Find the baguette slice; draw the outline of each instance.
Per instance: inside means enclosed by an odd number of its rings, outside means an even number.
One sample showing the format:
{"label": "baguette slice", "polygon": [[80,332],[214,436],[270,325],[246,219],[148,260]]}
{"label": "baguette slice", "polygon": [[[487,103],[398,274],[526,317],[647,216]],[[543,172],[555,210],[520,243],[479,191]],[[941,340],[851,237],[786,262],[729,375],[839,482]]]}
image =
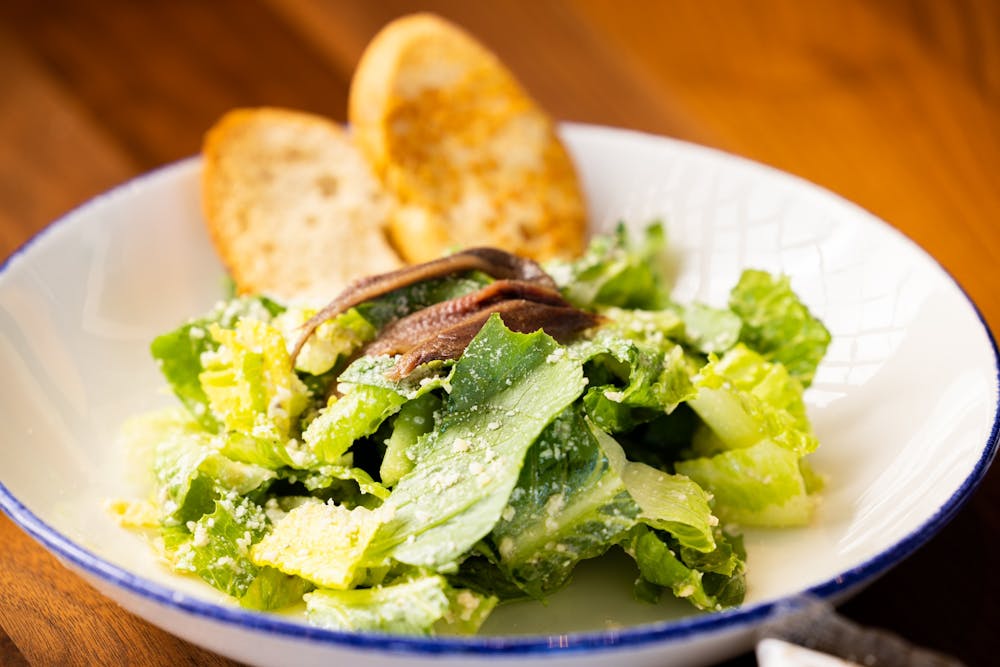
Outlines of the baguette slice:
{"label": "baguette slice", "polygon": [[492,245],[539,260],[579,254],[585,242],[585,205],[570,157],[556,134],[553,122],[532,100],[498,58],[461,29],[431,14],[416,14],[389,23],[369,44],[356,70],[349,96],[349,120],[356,142],[399,203],[388,223],[393,246],[410,262],[423,262],[452,249],[477,245]]}
{"label": "baguette slice", "polygon": [[219,254],[241,293],[263,293],[290,301],[325,303],[356,277],[397,269],[403,263],[387,243],[385,227],[392,202],[347,134],[336,123],[312,114],[275,108],[258,108],[229,111],[208,133],[204,142],[203,205],[209,232]]}

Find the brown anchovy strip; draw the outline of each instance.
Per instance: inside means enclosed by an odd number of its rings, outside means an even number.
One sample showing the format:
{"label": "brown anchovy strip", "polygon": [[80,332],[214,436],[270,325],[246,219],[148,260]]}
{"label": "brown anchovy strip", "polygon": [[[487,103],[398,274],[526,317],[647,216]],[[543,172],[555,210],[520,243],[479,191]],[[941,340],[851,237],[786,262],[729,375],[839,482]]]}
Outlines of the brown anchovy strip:
{"label": "brown anchovy strip", "polygon": [[534,261],[494,248],[484,247],[470,249],[436,260],[408,267],[392,272],[367,277],[354,282],[302,326],[302,332],[291,353],[291,359],[293,364],[305,342],[310,338],[320,324],[364,302],[377,298],[395,290],[428,280],[470,271],[480,271],[496,279],[519,280],[556,290],[557,286],[550,276]]}
{"label": "brown anchovy strip", "polygon": [[493,313],[499,313],[506,327],[520,333],[530,333],[541,329],[560,342],[565,342],[578,332],[597,325],[603,320],[601,316],[583,311],[571,306],[554,305],[521,299],[508,299],[488,306],[467,316],[458,322],[426,337],[401,356],[394,368],[386,374],[389,379],[398,380],[406,376],[419,366],[430,361],[458,358]]}
{"label": "brown anchovy strip", "polygon": [[498,280],[474,292],[424,308],[386,326],[376,339],[363,348],[362,355],[390,355],[404,353],[426,338],[461,322],[470,316],[494,304],[513,299],[518,299],[555,306],[569,307],[570,305],[557,290],[532,283],[515,280]]}

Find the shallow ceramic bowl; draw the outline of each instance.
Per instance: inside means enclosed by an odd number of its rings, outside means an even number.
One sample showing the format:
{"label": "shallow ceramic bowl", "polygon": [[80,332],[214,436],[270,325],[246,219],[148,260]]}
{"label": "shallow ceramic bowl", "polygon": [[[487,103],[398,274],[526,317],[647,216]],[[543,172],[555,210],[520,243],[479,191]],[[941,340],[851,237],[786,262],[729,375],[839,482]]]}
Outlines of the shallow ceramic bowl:
{"label": "shallow ceramic bowl", "polygon": [[788,600],[806,596],[839,601],[917,549],[953,515],[981,479],[997,447],[998,379],[996,347],[973,305],[934,260],[897,232],[862,210],[810,184],[742,159],[670,140],[605,128],[569,125],[563,131],[582,173],[595,229],[606,229],[620,218],[637,227],[659,217],[668,225],[677,298],[720,305],[745,266],[782,272],[833,333],[833,343],[806,398],[822,445],[812,461],[830,480],[814,525],[804,529],[748,533],[748,596],[742,608],[702,615],[675,601],[652,606],[631,601],[630,586],[634,573],[627,561],[599,561],[583,565],[574,584],[546,606],[528,604],[499,609],[479,637],[459,639],[390,637],[319,630],[294,617],[247,612],[223,600],[204,584],[167,573],[139,538],[119,528],[103,508],[105,499],[133,495],[116,433],[128,416],[172,402],[147,351],[151,338],[210,307],[223,294],[223,274],[199,218],[198,159],[180,162],[118,188],[58,221],[7,261],[0,275],[0,375],[3,379],[0,505],[13,519],[94,586],[137,614],[183,638],[246,663],[394,665],[435,663],[445,657],[465,665],[514,661],[522,664],[694,664],[714,661],[749,648],[756,628]]}

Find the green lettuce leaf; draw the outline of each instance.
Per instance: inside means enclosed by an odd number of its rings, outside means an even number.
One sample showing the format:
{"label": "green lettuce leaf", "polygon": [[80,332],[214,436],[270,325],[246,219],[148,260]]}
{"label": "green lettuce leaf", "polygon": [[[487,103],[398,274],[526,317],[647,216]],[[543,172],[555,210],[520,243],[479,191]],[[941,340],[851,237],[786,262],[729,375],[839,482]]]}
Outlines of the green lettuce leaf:
{"label": "green lettuce leaf", "polygon": [[637,526],[622,544],[626,552],[633,557],[639,567],[640,577],[636,587],[637,597],[655,602],[661,588],[671,590],[676,597],[687,600],[696,607],[703,610],[718,610],[741,603],[745,592],[745,580],[744,571],[745,553],[740,559],[741,543],[734,544],[727,542],[721,532],[716,535],[721,549],[726,556],[725,561],[730,565],[728,574],[713,571],[703,572],[682,560],[682,552],[673,540],[661,533],[644,526]]}
{"label": "green lettuce leaf", "polygon": [[675,305],[684,324],[683,342],[694,350],[703,354],[720,354],[732,348],[739,340],[743,323],[738,315],[728,309],[713,308],[698,302],[683,306]]}
{"label": "green lettuce leaf", "polygon": [[434,424],[434,413],[441,407],[441,399],[433,393],[427,393],[402,405],[393,425],[392,433],[386,443],[386,451],[380,466],[379,474],[383,485],[393,486],[407,473],[413,468],[414,463],[409,452],[419,438],[430,431]]}
{"label": "green lettuce leaf", "polygon": [[[327,373],[341,361],[356,351],[365,343],[373,339],[377,332],[374,326],[365,319],[355,307],[319,325],[302,346],[295,361],[295,370],[317,376]],[[290,308],[274,319],[272,324],[280,330],[286,341],[296,342],[303,326],[316,311],[298,308]]]}
{"label": "green lettuce leaf", "polygon": [[219,493],[230,492],[245,495],[264,487],[275,478],[275,473],[267,468],[230,459],[218,451],[216,438],[200,429],[196,422],[183,418],[176,421],[165,419],[159,420],[156,425],[158,435],[155,447],[153,468],[157,503],[162,513],[162,520],[169,525],[186,523],[212,511]]}
{"label": "green lettuce leaf", "polygon": [[624,452],[612,437],[586,421],[574,407],[563,412],[542,434],[529,451],[516,487],[490,538],[497,546],[498,566],[504,577],[532,597],[544,598],[566,583],[579,560],[598,556],[623,539],[638,521],[670,532],[682,547],[708,554],[716,549],[714,526],[719,522],[710,512],[708,495],[691,480],[679,475],[669,475],[644,464],[626,461]]}
{"label": "green lettuce leaf", "polygon": [[661,268],[664,264],[665,232],[660,222],[647,227],[641,239],[637,242],[631,239],[624,224],[619,224],[613,234],[595,236],[583,256],[573,262],[551,262],[546,267],[568,300],[579,307],[613,306],[628,308],[656,309],[667,300]]}
{"label": "green lettuce leaf", "polygon": [[809,386],[831,340],[829,331],[808,309],[791,289],[789,278],[783,276],[776,278],[764,271],[746,270],[730,294],[730,308],[745,322],[740,338],[746,345],[762,354],[769,360],[782,363],[805,387]]}
{"label": "green lettuce leaf", "polygon": [[601,438],[587,423],[577,407],[565,409],[546,429],[528,451],[517,484],[490,537],[497,546],[500,567],[506,579],[516,582],[520,589],[534,598],[542,598],[561,588],[568,580],[575,565],[581,560],[598,556],[620,540],[634,524],[638,509],[620,477],[625,464],[624,454],[610,437]]}
{"label": "green lettuce leaf", "polygon": [[250,559],[250,549],[267,532],[268,518],[261,507],[235,492],[220,495],[215,504],[214,510],[198,519],[165,532],[164,539],[169,559],[176,570],[195,574],[214,587],[240,600],[243,606],[258,609],[275,609],[297,602],[312,585],[296,577],[285,576],[268,568],[260,568]]}
{"label": "green lettuce leaf", "polygon": [[726,451],[711,457],[699,458],[676,463],[676,470],[692,479],[714,496],[714,510],[721,520],[741,525],[764,527],[780,527],[805,525],[811,520],[816,499],[808,493],[796,454],[768,440],[763,440],[750,447]]}
{"label": "green lettuce leaf", "polygon": [[660,347],[665,341],[669,345],[681,343],[695,352],[703,354],[721,354],[738,342],[743,323],[739,316],[728,309],[720,309],[697,303],[684,306],[669,301],[661,310],[630,309],[613,307],[603,308],[599,311],[610,320],[604,328],[626,338],[649,346]]}
{"label": "green lettuce leaf", "polygon": [[509,576],[507,571],[499,566],[499,557],[492,546],[481,543],[473,549],[470,556],[462,561],[457,571],[447,575],[449,583],[456,588],[467,588],[483,595],[496,598],[501,602],[531,599],[522,587]]}
{"label": "green lettuce leaf", "polygon": [[495,599],[479,595],[467,590],[454,591],[441,575],[428,575],[377,587],[344,591],[320,589],[306,595],[307,615],[310,622],[321,627],[338,630],[379,632],[410,635],[429,635],[442,630],[468,634],[473,633],[495,604]]}
{"label": "green lettuce leaf", "polygon": [[336,399],[310,423],[303,435],[303,439],[316,459],[323,463],[337,463],[357,439],[373,434],[386,419],[397,412],[408,399],[396,390],[368,385],[349,385],[347,392]]}
{"label": "green lettuce leaf", "polygon": [[511,333],[496,314],[489,319],[454,366],[450,392],[441,409],[436,429],[418,440],[413,448],[414,468],[401,478],[387,502],[391,517],[377,535],[369,550],[369,558],[376,561],[390,557],[401,562],[438,569],[454,568],[463,555],[495,526],[515,485],[526,451],[550,422],[582,393],[584,382],[581,364],[556,351],[565,349],[541,331],[530,334]]}
{"label": "green lettuce leaf", "polygon": [[301,482],[307,491],[315,497],[326,499],[332,499],[341,504],[361,504],[361,500],[354,491],[354,487],[362,494],[385,500],[391,491],[382,484],[375,481],[369,473],[362,469],[347,464],[352,457],[346,455],[344,464],[323,464],[304,471],[290,469],[279,471],[279,475],[292,482]]}
{"label": "green lettuce leaf", "polygon": [[276,524],[273,530],[254,545],[250,555],[254,564],[273,567],[287,574],[300,576],[323,588],[347,589],[358,584],[366,573],[362,565],[363,556],[368,545],[384,518],[384,512],[359,507],[349,510],[339,505],[314,501],[304,503],[294,508]]}
{"label": "green lettuce leaf", "polygon": [[280,332],[266,323],[250,319],[240,319],[231,330],[213,324],[208,331],[219,346],[204,362],[206,367],[199,377],[213,412],[226,429],[282,441],[290,436],[295,419],[308,403],[308,391],[291,369],[291,363],[284,339]]}
{"label": "green lettuce leaf", "polygon": [[213,414],[227,433],[224,449],[227,456],[247,462],[274,468],[288,465],[303,466],[308,464],[295,449],[288,449],[289,442],[298,432],[297,416],[309,405],[310,392],[294,372],[283,336],[277,329],[262,321],[244,318],[237,321],[233,328],[225,329],[215,323],[209,327],[209,333],[218,345],[215,351],[201,356],[204,369],[198,376]]}
{"label": "green lettuce leaf", "polygon": [[710,552],[716,548],[712,527],[718,524],[718,519],[712,515],[709,505],[709,497],[701,487],[690,479],[681,475],[671,475],[643,463],[628,462],[622,472],[622,478],[629,493],[641,509],[639,517],[646,525],[670,532],[684,546],[700,552]]}
{"label": "green lettuce leaf", "polygon": [[818,442],[807,419],[802,384],[781,365],[768,362],[763,357],[740,343],[720,359],[713,359],[701,369],[695,383],[698,394],[687,402],[703,420],[715,437],[710,438],[703,435],[695,440],[695,450],[703,456],[727,449],[748,447],[766,438],[801,456],[815,450]]}
{"label": "green lettuce leaf", "polygon": [[214,324],[227,328],[234,326],[236,321],[241,318],[268,321],[282,309],[279,305],[265,297],[237,299],[219,303],[211,312],[200,318],[193,320],[170,332],[161,335],[154,339],[151,345],[151,353],[175,394],[184,405],[205,429],[216,432],[220,424],[209,408],[209,401],[198,378],[203,370],[202,355],[217,350],[218,344],[209,334],[209,327]]}
{"label": "green lettuce leaf", "polygon": [[629,431],[639,424],[652,420],[664,413],[669,413],[695,393],[691,378],[694,372],[679,345],[663,340],[655,347],[622,338],[608,331],[601,331],[592,339],[573,344],[569,349],[571,356],[587,363],[587,371],[591,386],[583,399],[588,416],[601,428],[612,433]]}
{"label": "green lettuce leaf", "polygon": [[241,606],[251,609],[266,611],[281,609],[300,602],[304,594],[309,592],[315,588],[312,583],[300,577],[286,574],[276,569],[269,567],[261,567],[244,594],[239,600]]}

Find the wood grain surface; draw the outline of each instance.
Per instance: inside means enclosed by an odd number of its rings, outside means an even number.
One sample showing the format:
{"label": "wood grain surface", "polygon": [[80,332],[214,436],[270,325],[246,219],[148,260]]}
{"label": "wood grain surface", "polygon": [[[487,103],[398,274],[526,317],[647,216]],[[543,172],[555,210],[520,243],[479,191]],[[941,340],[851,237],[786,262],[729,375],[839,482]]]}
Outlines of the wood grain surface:
{"label": "wood grain surface", "polygon": [[[211,1],[15,0],[0,4],[0,257],[5,257],[56,217],[122,180],[198,151],[202,134],[226,109],[246,105],[279,105],[319,112],[343,121],[350,75],[366,42],[388,19],[419,9],[433,10],[466,26],[499,54],[540,102],[560,119],[624,126],[716,146],[803,176],[856,202],[886,220],[928,250],[962,284],[994,331],[1000,326],[1000,3],[985,0],[713,0],[527,0],[502,2],[330,0]],[[889,629],[926,646],[952,653],[972,665],[996,664],[1000,597],[1000,474],[995,469],[955,519],[930,543],[841,609],[852,620]],[[107,601],[71,574],[5,517],[0,516],[0,665],[219,665],[231,663],[160,631]],[[732,661],[732,665],[754,664],[750,655]]]}

